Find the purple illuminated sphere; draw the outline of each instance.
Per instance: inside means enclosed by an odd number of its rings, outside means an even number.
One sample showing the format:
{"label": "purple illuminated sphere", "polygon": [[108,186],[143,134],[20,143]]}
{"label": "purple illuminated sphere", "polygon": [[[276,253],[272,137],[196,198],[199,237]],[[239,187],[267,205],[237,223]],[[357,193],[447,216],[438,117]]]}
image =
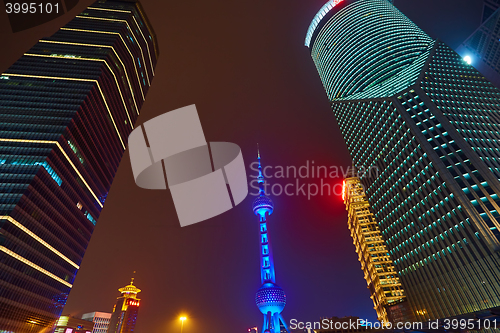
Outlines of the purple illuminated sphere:
{"label": "purple illuminated sphere", "polygon": [[263,314],[267,314],[268,312],[275,313],[281,313],[286,305],[286,296],[282,288],[277,285],[273,283],[268,282],[263,285],[259,289],[256,294],[255,300],[257,305],[259,309]]}
{"label": "purple illuminated sphere", "polygon": [[253,210],[255,214],[256,215],[260,215],[261,217],[265,217],[267,212],[267,216],[272,214],[274,207],[273,203],[271,199],[264,195],[263,195],[256,198],[253,203]]}

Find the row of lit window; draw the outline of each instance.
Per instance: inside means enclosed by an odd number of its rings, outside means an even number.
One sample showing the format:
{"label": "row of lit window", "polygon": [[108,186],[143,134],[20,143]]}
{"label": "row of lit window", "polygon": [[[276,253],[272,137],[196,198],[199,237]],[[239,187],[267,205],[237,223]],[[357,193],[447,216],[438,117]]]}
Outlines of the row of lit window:
{"label": "row of lit window", "polygon": [[[453,235],[453,227],[432,238],[428,241],[413,249],[412,251],[408,252],[394,261],[396,264],[406,258],[407,260],[406,255],[410,256],[410,255],[414,256],[414,254],[418,254],[424,250],[426,250],[426,247],[430,249],[431,245],[434,246],[434,243],[438,244],[440,239],[444,241],[444,236],[449,237],[448,232]],[[427,229],[432,230],[433,225],[437,230],[437,223],[433,222],[427,226],[422,230],[411,237],[409,240],[413,243],[413,239],[417,239],[415,237],[416,234],[420,238],[419,234],[424,235],[424,229],[427,234],[428,233]],[[393,250],[389,251],[391,255],[396,255],[396,252],[400,251],[402,247],[406,247],[409,244],[408,240],[396,246]],[[460,232],[459,226],[458,224],[454,226],[457,232]],[[465,228],[463,221],[459,224],[464,230]],[[441,223],[439,219],[438,221],[441,226]],[[466,221],[470,224],[468,220]]]}
{"label": "row of lit window", "polygon": [[[452,250],[457,252],[457,247],[461,249],[463,248],[461,241],[458,241],[457,243],[447,247],[446,250],[444,249],[433,254],[398,272],[400,274],[405,275],[410,271],[415,271],[419,268],[431,263],[434,261],[435,263],[438,259],[442,259],[441,253],[443,254],[443,258],[447,256],[446,252],[447,252],[452,255]],[[466,238],[463,238],[463,244],[468,245]]]}

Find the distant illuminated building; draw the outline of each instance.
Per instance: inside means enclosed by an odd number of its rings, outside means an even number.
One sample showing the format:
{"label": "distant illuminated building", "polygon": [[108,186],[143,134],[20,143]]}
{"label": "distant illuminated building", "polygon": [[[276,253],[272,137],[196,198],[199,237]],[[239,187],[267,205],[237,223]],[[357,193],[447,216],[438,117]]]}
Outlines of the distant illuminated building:
{"label": "distant illuminated building", "polygon": [[260,267],[262,285],[257,292],[255,298],[256,304],[264,316],[264,321],[261,333],[271,333],[290,332],[287,325],[281,314],[286,304],[286,296],[282,288],[275,283],[275,274],[273,254],[269,237],[266,218],[273,213],[274,207],[273,203],[270,198],[265,195],[264,184],[265,180],[262,171],[260,153],[258,155],[258,166],[259,174],[257,178],[260,190],[259,195],[253,202],[253,211],[255,215],[259,216],[260,226]]}
{"label": "distant illuminated building", "polygon": [[87,320],[93,322],[93,326],[92,333],[107,333],[110,320],[112,314],[111,313],[99,312],[94,312],[90,313],[87,313],[83,315],[82,314],[82,319]]}
{"label": "distant illuminated building", "polygon": [[348,212],[348,225],[364,275],[379,321],[388,322],[405,321],[409,315],[400,314],[400,307],[394,307],[395,313],[391,313],[391,306],[402,303],[406,304],[406,297],[397,273],[373,214],[359,178],[355,177],[345,179],[342,196]]}
{"label": "distant illuminated building", "polygon": [[93,323],[86,320],[81,319],[69,316],[61,316],[56,323],[56,327],[54,333],[92,333]]}
{"label": "distant illuminated building", "polygon": [[500,6],[500,1],[498,0],[484,0],[483,7],[482,19],[481,22],[484,23]]}
{"label": "distant illuminated building", "polygon": [[498,87],[500,87],[500,10],[497,3],[496,6],[497,10],[493,11],[493,3],[491,2],[485,2],[483,15],[484,21],[460,46],[457,51],[465,60],[467,57],[471,60],[469,63],[481,72],[484,76]]}
{"label": "distant illuminated building", "polygon": [[153,78],[158,56],[158,47],[155,35],[138,1],[110,1],[98,0],[51,36],[40,40],[0,76],[0,332],[33,333],[54,325],[61,314],[122,157],[125,151],[128,136],[133,129]]}
{"label": "distant illuminated building", "polygon": [[132,278],[131,284],[119,289],[121,295],[118,299],[112,313],[107,333],[129,333],[134,331],[140,304],[140,299],[137,298],[137,294],[142,291],[133,285],[134,278]]}

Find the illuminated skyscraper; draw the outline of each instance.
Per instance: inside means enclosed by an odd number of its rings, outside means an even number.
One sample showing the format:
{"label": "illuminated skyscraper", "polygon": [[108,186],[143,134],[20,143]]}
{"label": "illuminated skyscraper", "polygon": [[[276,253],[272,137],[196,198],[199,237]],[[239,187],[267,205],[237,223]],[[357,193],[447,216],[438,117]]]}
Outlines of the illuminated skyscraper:
{"label": "illuminated skyscraper", "polygon": [[153,77],[158,55],[156,38],[140,4],[134,1],[97,1],[53,35],[40,41],[0,76],[0,331],[33,332],[54,324],[62,311],[115,174],[125,149],[127,137],[132,130]]}
{"label": "illuminated skyscraper", "polygon": [[284,325],[284,330],[289,333],[288,327],[281,314],[286,304],[286,296],[282,288],[277,285],[275,281],[275,275],[273,255],[267,227],[267,216],[271,215],[274,209],[274,205],[270,198],[265,195],[264,184],[265,180],[262,171],[260,153],[258,156],[258,166],[259,174],[257,178],[260,190],[259,196],[253,201],[253,211],[255,215],[259,216],[260,229],[260,256],[261,286],[257,292],[255,300],[258,307],[264,316],[264,321],[261,333],[281,333],[281,325]]}
{"label": "illuminated skyscraper", "polygon": [[364,275],[379,321],[383,322],[410,321],[405,315],[407,311],[404,305],[406,305],[404,292],[399,279],[376,221],[374,217],[360,181],[358,177],[345,178],[342,196],[348,212],[348,225]]}
{"label": "illuminated skyscraper", "polygon": [[380,173],[375,179],[361,178],[367,197],[400,279],[413,312],[420,321],[454,316],[500,306],[500,223],[500,151],[498,147],[500,140],[500,91],[440,40],[433,40],[386,0],[331,0],[323,7],[312,22],[306,36],[306,41],[354,164],[359,169],[372,170],[377,167]]}
{"label": "illuminated skyscraper", "polygon": [[133,284],[134,279],[132,278],[131,284],[119,289],[121,296],[117,298],[117,301],[112,313],[107,333],[130,333],[134,331],[135,327],[140,303],[140,299],[137,298],[137,294],[142,291],[135,286]]}

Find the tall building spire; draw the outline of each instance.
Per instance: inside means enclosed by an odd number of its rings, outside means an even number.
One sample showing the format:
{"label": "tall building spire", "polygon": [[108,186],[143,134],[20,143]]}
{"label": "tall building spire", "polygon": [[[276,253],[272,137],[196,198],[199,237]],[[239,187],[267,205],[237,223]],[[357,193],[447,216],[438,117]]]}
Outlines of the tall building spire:
{"label": "tall building spire", "polygon": [[259,174],[257,179],[259,186],[259,195],[254,201],[253,206],[253,210],[255,214],[260,216],[260,221],[266,221],[266,217],[272,214],[274,207],[272,200],[266,196],[265,189],[265,179],[262,170],[260,151],[258,149],[258,170]]}
{"label": "tall building spire", "polygon": [[[258,168],[259,174],[257,178],[259,186],[259,196],[265,196],[265,186],[264,188],[265,181],[264,176],[262,171],[261,160],[260,151],[258,147]],[[271,211],[269,214],[270,214],[273,212]]]}
{"label": "tall building spire", "polygon": [[256,303],[259,309],[264,314],[264,321],[262,331],[264,333],[278,333],[281,331],[280,326],[280,321],[288,333],[289,331],[286,323],[281,315],[286,303],[286,297],[282,288],[275,284],[275,276],[274,261],[267,226],[267,217],[272,214],[274,207],[272,200],[265,194],[265,181],[262,169],[261,158],[259,148],[258,150],[258,170],[259,174],[257,178],[259,185],[259,194],[253,203],[253,210],[255,215],[259,216],[260,230],[260,245],[261,281],[262,285],[256,293]]}
{"label": "tall building spire", "polygon": [[132,277],[129,285],[118,289],[121,294],[118,298],[112,313],[108,329],[108,333],[128,333],[134,331],[138,314],[141,299],[137,298],[137,294],[141,292],[140,289],[133,285],[134,277]]}

